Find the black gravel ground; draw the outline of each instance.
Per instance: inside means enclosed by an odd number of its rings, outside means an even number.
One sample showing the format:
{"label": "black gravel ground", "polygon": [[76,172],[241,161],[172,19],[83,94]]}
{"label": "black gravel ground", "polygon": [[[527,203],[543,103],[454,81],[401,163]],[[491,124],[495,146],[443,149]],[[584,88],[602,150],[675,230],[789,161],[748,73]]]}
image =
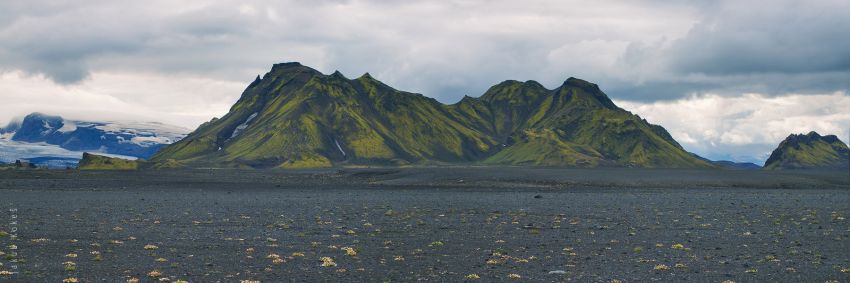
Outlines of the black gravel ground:
{"label": "black gravel ground", "polygon": [[238,282],[249,279],[264,282],[310,281],[343,282],[477,281],[604,282],[724,282],[850,282],[850,200],[850,183],[847,172],[787,172],[613,169],[421,168],[417,169],[361,169],[293,172],[220,170],[108,172],[50,171],[0,171],[0,271],[17,272],[0,276],[0,282],[60,282],[74,278],[81,282],[126,282],[136,277],[140,282]]}

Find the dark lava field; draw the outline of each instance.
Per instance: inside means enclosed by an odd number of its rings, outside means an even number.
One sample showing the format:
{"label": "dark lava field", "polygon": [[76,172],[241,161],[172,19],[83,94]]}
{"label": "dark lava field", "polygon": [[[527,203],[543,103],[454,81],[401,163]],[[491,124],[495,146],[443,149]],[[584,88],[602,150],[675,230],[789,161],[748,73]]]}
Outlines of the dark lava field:
{"label": "dark lava field", "polygon": [[847,171],[814,171],[782,172],[714,170],[573,169],[458,167],[454,168],[344,169],[305,171],[223,170],[133,171],[121,172],[61,170],[0,171],[0,282],[408,282],[414,281],[463,282],[850,282],[850,182]]}

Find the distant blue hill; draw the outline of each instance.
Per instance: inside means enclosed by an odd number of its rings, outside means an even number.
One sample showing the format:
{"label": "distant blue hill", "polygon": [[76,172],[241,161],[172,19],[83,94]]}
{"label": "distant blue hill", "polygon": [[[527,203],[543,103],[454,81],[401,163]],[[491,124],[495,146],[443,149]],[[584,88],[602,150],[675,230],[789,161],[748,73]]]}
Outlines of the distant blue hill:
{"label": "distant blue hill", "polygon": [[745,162],[737,162],[721,160],[722,161],[712,161],[712,164],[713,163],[724,168],[730,169],[753,170],[757,170],[762,168],[762,166],[753,163]]}
{"label": "distant blue hill", "polygon": [[35,158],[25,159],[27,162],[41,166],[45,166],[49,168],[59,168],[76,167],[79,161],[79,158],[54,157],[37,157]]}

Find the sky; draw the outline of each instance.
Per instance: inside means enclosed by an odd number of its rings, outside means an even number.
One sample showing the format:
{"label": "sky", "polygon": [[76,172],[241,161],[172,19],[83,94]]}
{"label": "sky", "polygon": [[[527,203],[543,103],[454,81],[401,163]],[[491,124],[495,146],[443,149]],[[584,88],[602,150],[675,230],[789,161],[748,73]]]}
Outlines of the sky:
{"label": "sky", "polygon": [[159,121],[189,128],[225,114],[256,75],[266,73],[274,63],[296,61],[328,74],[338,70],[350,78],[366,73],[398,89],[419,93],[453,104],[465,95],[480,96],[492,85],[508,79],[538,81],[552,89],[571,76],[597,83],[619,106],[664,127],[688,150],[708,158],[762,163],[779,142],[791,133],[835,134],[846,142],[850,133],[850,21],[850,1],[697,1],[500,1],[454,0],[432,1],[395,0],[229,1],[0,0],[0,124],[34,111],[79,119]]}

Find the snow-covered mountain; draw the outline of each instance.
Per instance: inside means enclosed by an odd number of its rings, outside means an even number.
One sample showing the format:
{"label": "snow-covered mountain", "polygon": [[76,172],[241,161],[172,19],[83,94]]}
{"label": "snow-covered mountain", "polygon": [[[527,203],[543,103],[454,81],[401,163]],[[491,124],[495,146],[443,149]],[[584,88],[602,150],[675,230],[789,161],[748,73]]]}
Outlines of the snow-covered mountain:
{"label": "snow-covered mountain", "polygon": [[13,162],[17,159],[29,160],[34,163],[55,167],[74,166],[81,157],[83,152],[95,152],[129,159],[142,158],[147,159],[164,146],[182,139],[190,131],[187,129],[155,122],[101,122],[66,120],[58,116],[52,116],[33,112],[22,120],[9,123],[6,127],[0,129],[0,162]]}

